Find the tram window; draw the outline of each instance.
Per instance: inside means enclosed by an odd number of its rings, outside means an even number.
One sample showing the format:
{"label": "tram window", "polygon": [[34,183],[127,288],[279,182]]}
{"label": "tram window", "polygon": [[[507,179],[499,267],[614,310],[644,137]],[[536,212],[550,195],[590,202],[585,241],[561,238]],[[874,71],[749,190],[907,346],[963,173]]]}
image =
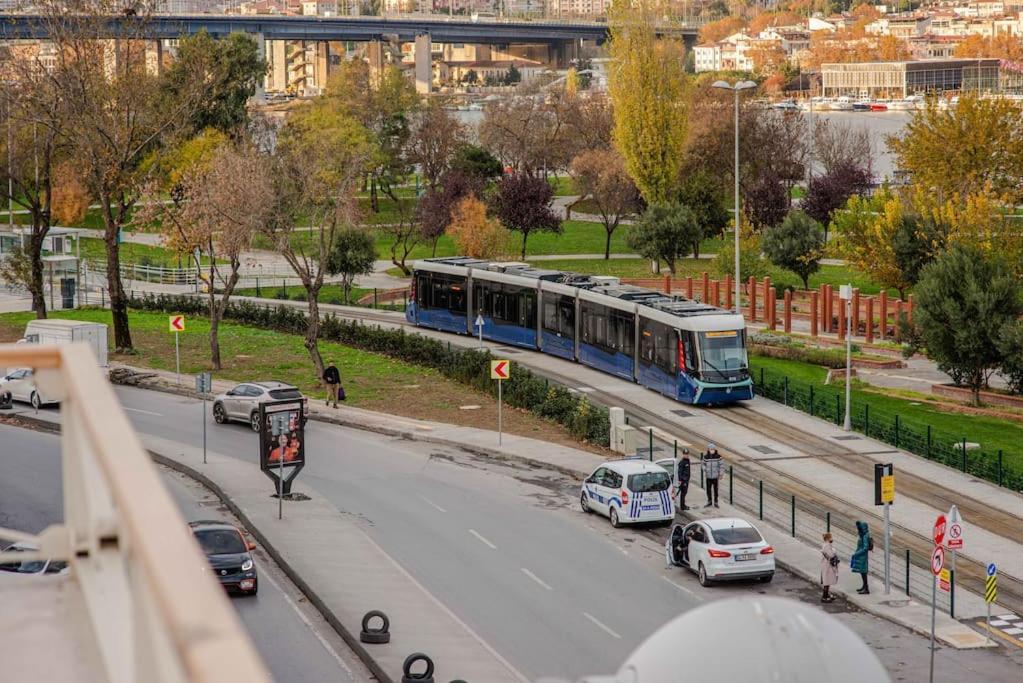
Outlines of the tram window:
{"label": "tram window", "polygon": [[633,317],[629,314],[613,310],[610,311],[608,328],[609,336],[609,345],[616,351],[628,355],[634,354],[634,324]]}
{"label": "tram window", "polygon": [[543,302],[543,328],[547,331],[555,333],[560,333],[559,316],[559,310],[558,303],[551,297],[544,297]]}
{"label": "tram window", "polygon": [[535,329],[536,322],[535,303],[535,293],[528,291],[522,291],[517,295],[518,303],[518,324],[523,327]]}
{"label": "tram window", "polygon": [[430,292],[430,276],[426,273],[419,273],[417,276],[417,285],[416,289],[417,305],[421,308],[429,308]]}
{"label": "tram window", "polygon": [[603,307],[590,305],[584,305],[583,312],[582,341],[598,346],[606,347],[606,332],[607,320],[603,313],[607,310]]}
{"label": "tram window", "polygon": [[688,372],[692,372],[695,368],[695,356],[694,333],[691,331],[681,331],[685,359],[685,370]]}
{"label": "tram window", "polygon": [[431,307],[444,309],[448,308],[448,291],[447,284],[440,276],[433,276],[431,284]]}
{"label": "tram window", "polygon": [[575,310],[574,301],[568,297],[560,297],[559,306],[559,318],[561,333],[570,338],[574,338],[575,334]]}
{"label": "tram window", "polygon": [[650,364],[654,363],[655,355],[655,347],[656,343],[655,336],[654,323],[647,321],[643,321],[640,337],[640,358],[646,364]]}
{"label": "tram window", "polygon": [[464,284],[460,283],[449,285],[449,310],[455,312],[462,313],[466,313],[466,289]]}
{"label": "tram window", "polygon": [[677,367],[677,351],[676,336],[674,328],[659,323],[656,327],[655,353],[656,357],[655,359],[657,366],[666,372],[672,374],[676,373]]}

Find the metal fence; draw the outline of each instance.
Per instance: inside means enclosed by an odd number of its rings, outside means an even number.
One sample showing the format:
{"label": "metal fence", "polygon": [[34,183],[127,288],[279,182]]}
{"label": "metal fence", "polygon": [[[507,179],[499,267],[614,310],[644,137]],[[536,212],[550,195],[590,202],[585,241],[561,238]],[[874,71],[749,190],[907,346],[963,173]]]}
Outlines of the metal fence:
{"label": "metal fence", "polygon": [[[767,481],[742,465],[730,464],[719,482],[719,499],[783,531],[792,537],[816,547],[822,543],[822,535],[826,532],[833,534],[834,546],[841,559],[841,573],[849,573],[849,560],[857,544],[856,520],[827,508],[812,500],[800,497]],[[895,600],[901,595],[911,597],[929,605],[934,578],[929,569],[930,556],[893,542],[890,549],[890,578],[892,595]],[[868,554],[870,574],[875,577],[870,590],[875,593],[883,591],[884,559],[883,527],[876,525],[870,529],[875,549]],[[701,506],[706,489],[702,470],[697,459],[694,465],[694,474],[687,502],[691,506]],[[937,608],[954,616],[956,581],[954,573],[951,578],[951,593],[937,593]],[[667,451],[678,454],[678,444],[667,444]],[[650,442],[659,441],[652,430],[648,434]],[[693,491],[692,485],[698,485],[701,491]]]}
{"label": "metal fence", "polygon": [[[850,405],[851,429],[874,439],[1016,491],[1023,491],[1023,471],[1013,464],[1014,458],[1007,460],[1002,449],[985,448],[983,443],[972,440],[968,435],[947,433],[918,420],[906,417],[865,400],[858,399]],[[754,375],[756,391],[759,395],[812,415],[842,424],[845,410],[844,392],[824,386],[793,379],[786,375],[769,372],[762,367]]]}

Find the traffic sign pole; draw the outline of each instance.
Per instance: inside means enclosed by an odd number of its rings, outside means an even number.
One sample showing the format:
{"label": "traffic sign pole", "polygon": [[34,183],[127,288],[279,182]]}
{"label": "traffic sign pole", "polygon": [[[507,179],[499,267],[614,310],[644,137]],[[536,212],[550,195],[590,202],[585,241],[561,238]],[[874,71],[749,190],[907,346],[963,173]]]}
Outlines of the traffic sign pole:
{"label": "traffic sign pole", "polygon": [[891,541],[890,513],[891,503],[884,504],[884,591],[885,595],[889,595],[891,591],[891,564],[890,559]]}
{"label": "traffic sign pole", "polygon": [[503,436],[502,411],[503,396],[502,385],[503,381],[510,377],[510,362],[506,360],[491,360],[490,375],[491,379],[498,381],[498,425],[499,445],[501,445]]}
{"label": "traffic sign pole", "polygon": [[498,380],[498,425],[499,445],[502,445],[502,435],[503,431],[502,416],[502,391],[503,381]]}
{"label": "traffic sign pole", "polygon": [[935,522],[932,534],[935,546],[931,559],[932,583],[932,594],[931,605],[932,609],[930,639],[930,653],[929,682],[933,683],[934,675],[935,632],[936,622],[936,600],[937,586],[944,564],[944,550],[942,543],[945,533],[946,520],[944,515],[939,515]]}
{"label": "traffic sign pole", "polygon": [[932,607],[930,641],[930,653],[929,676],[929,682],[933,683],[934,679],[934,664],[935,642],[936,608],[936,588],[939,577],[935,576],[932,579],[932,599],[931,601]]}
{"label": "traffic sign pole", "polygon": [[175,344],[176,366],[177,384],[180,385],[181,384],[180,371],[180,363],[179,340],[179,332],[175,331]]}

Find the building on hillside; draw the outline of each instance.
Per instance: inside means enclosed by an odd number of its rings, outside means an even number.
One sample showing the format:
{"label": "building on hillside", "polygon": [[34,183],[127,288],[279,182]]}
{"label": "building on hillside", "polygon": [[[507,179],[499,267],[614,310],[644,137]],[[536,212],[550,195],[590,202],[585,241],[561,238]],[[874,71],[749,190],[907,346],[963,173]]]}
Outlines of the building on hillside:
{"label": "building on hillside", "polygon": [[822,93],[824,97],[846,96],[860,98],[903,99],[910,95],[956,93],[963,90],[994,91],[999,89],[999,59],[932,59],[930,60],[825,64],[821,65]]}
{"label": "building on hillside", "polygon": [[750,54],[753,42],[747,34],[739,32],[714,43],[699,45],[694,48],[694,67],[696,72],[719,71],[752,71],[754,67]]}
{"label": "building on hillside", "polygon": [[482,84],[487,80],[502,80],[513,66],[518,70],[523,81],[527,81],[550,69],[548,63],[551,57],[549,47],[543,44],[505,46],[453,43],[443,45],[437,58],[434,63],[434,78],[441,85],[462,83],[471,70],[476,75],[476,83]]}
{"label": "building on hillside", "polygon": [[309,16],[334,17],[338,16],[338,4],[337,0],[303,0],[301,5],[302,11],[302,15]]}
{"label": "building on hillside", "polygon": [[550,16],[559,18],[568,17],[594,17],[606,15],[607,10],[610,4],[610,0],[549,0],[547,5]]}
{"label": "building on hillside", "polygon": [[952,8],[955,13],[961,16],[968,17],[993,17],[1005,15],[1006,11],[1005,2],[1002,0],[982,0],[963,4]]}
{"label": "building on hillside", "polygon": [[906,39],[925,35],[929,31],[931,20],[930,16],[923,14],[905,14],[901,15],[887,15],[867,24],[864,30],[869,34],[894,37]]}

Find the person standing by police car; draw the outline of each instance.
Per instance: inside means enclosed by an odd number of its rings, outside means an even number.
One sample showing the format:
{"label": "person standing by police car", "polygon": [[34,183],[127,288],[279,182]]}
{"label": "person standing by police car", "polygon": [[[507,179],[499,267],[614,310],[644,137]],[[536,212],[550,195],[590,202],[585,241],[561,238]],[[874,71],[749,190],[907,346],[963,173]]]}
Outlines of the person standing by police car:
{"label": "person standing by police car", "polygon": [[707,503],[705,507],[719,507],[718,502],[719,480],[722,469],[722,459],[716,448],[715,444],[709,442],[707,452],[701,455],[702,464],[705,480],[705,488],[707,496]]}
{"label": "person standing by police car", "polygon": [[691,509],[686,504],[686,498],[691,477],[691,465],[688,448],[683,448],[682,456],[677,465],[677,480],[679,501],[678,504],[678,510],[683,511]]}

